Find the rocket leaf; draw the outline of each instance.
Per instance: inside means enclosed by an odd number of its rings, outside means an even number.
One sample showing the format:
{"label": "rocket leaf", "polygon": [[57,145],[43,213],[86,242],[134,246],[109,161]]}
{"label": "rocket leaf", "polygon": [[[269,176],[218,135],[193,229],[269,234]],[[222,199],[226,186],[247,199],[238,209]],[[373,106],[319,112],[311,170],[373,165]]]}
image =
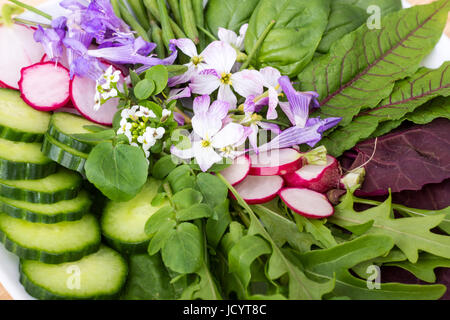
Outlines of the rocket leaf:
{"label": "rocket leaf", "polygon": [[394,248],[385,256],[382,256],[362,262],[352,267],[352,271],[354,271],[359,277],[366,279],[371,275],[368,272],[368,266],[375,265],[380,266],[385,263],[398,262],[407,260],[407,258],[400,249]]}
{"label": "rocket leaf", "polygon": [[372,259],[382,255],[389,251],[393,245],[392,239],[388,236],[380,235],[365,235],[348,242],[343,243],[328,249],[316,250],[297,256],[305,268],[306,275],[320,279],[330,279],[335,273],[336,279],[336,285],[333,291],[333,296],[344,296],[354,299],[399,299],[403,300],[408,299],[438,299],[445,293],[445,287],[441,285],[431,285],[427,286],[413,285],[407,285],[396,283],[381,283],[379,289],[368,289],[367,281],[353,277],[348,270],[358,264],[366,260]]}
{"label": "rocket leaf", "polygon": [[350,229],[354,226],[364,224],[373,220],[372,226],[366,232],[366,234],[378,234],[390,236],[396,245],[407,257],[409,261],[413,263],[417,262],[419,250],[427,252],[445,258],[450,258],[450,236],[441,235],[430,232],[429,230],[439,225],[445,217],[444,215],[433,215],[422,217],[411,217],[396,219],[392,217],[393,213],[390,197],[380,205],[361,212],[356,212],[353,207],[354,201],[352,193],[349,190],[339,205],[335,209],[335,214],[328,220],[332,223],[346,229]]}
{"label": "rocket leaf", "polygon": [[365,110],[360,113],[347,125],[339,128],[323,139],[322,143],[326,146],[328,151],[335,156],[339,156],[346,150],[350,149],[360,141],[370,136],[377,128],[379,123],[383,121],[394,120],[400,120],[408,113],[413,111],[426,102],[438,96],[446,96],[450,95],[450,62],[446,62],[440,68],[436,69],[421,68],[415,74],[408,78],[397,82],[390,96],[382,101],[378,106],[369,110]]}
{"label": "rocket leaf", "polygon": [[341,39],[333,46],[328,54],[314,59],[298,77],[303,91],[315,91],[319,93],[321,108],[314,113],[323,117],[337,116],[344,118],[339,125],[344,126],[349,124],[354,116],[360,112],[361,108],[372,108],[378,105],[381,100],[390,94],[396,81],[414,73],[423,59],[433,48],[441,36],[450,6],[450,0],[441,0],[425,6],[417,6],[390,14],[381,20],[381,29],[369,30],[368,26],[364,25]]}

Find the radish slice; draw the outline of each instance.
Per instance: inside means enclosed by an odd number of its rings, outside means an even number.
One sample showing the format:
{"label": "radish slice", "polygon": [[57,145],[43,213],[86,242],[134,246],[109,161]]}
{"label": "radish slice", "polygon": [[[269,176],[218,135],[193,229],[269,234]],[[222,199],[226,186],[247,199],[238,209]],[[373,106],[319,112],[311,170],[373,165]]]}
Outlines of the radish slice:
{"label": "radish slice", "polygon": [[55,64],[54,62],[39,62],[21,70],[21,78],[19,82],[19,86],[22,99],[33,108],[42,111],[51,111],[63,106],[68,102],[70,98],[69,91],[70,77],[68,69],[59,64]]}
{"label": "radish slice", "polygon": [[324,193],[333,188],[338,187],[341,176],[338,161],[334,158],[327,155],[327,165],[306,165],[296,171],[283,176],[288,186],[293,187],[307,188],[322,193]]}
{"label": "radish slice", "polygon": [[278,192],[282,189],[284,182],[282,178],[278,176],[252,176],[248,175],[240,184],[236,185],[235,189],[248,204],[260,204],[265,203],[270,201],[276,197]]}
{"label": "radish slice", "polygon": [[319,219],[328,217],[334,214],[334,207],[330,203],[325,195],[308,189],[300,188],[284,188],[279,192],[279,196],[288,207],[295,212],[299,214],[308,218],[314,218]]}
{"label": "radish slice", "polygon": [[[104,104],[100,108],[98,111],[94,110],[96,86],[96,82],[90,78],[74,76],[74,77],[70,84],[70,93],[73,105],[85,118],[98,124],[110,126],[112,125],[113,118],[118,109],[119,98],[114,98],[109,100]],[[122,78],[119,82],[119,90],[120,88],[120,83],[124,83]]]}
{"label": "radish slice", "polygon": [[233,164],[228,167],[220,172],[227,181],[233,186],[241,182],[246,178],[249,173],[251,164],[250,159],[248,155],[244,155],[234,159]]}
{"label": "radish slice", "polygon": [[0,81],[3,85],[13,89],[19,89],[19,85],[18,83],[21,77],[21,69],[27,67],[40,61],[44,53],[42,45],[36,42],[33,37],[34,32],[31,28],[21,25],[15,24],[11,26],[0,26]]}
{"label": "radish slice", "polygon": [[301,153],[296,150],[292,148],[286,148],[284,149],[276,149],[265,152],[250,155],[251,162],[250,175],[267,176],[281,175],[296,171],[303,166]]}

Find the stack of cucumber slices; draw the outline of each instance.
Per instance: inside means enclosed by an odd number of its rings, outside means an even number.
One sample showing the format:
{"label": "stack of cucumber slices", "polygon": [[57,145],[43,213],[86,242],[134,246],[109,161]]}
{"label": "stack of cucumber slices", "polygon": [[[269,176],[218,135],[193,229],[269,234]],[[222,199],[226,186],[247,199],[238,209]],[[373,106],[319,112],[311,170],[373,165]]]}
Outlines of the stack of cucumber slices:
{"label": "stack of cucumber slices", "polygon": [[84,162],[92,146],[72,138],[70,134],[90,132],[82,128],[93,123],[75,115],[64,113],[52,114],[35,110],[23,102],[18,92],[7,89],[0,89],[0,240],[8,250],[14,253],[21,259],[20,266],[21,282],[29,294],[39,299],[101,299],[118,297],[125,283],[128,271],[127,262],[119,253],[101,244],[101,235],[100,224],[97,217],[90,213],[91,199],[87,191],[82,188]]}

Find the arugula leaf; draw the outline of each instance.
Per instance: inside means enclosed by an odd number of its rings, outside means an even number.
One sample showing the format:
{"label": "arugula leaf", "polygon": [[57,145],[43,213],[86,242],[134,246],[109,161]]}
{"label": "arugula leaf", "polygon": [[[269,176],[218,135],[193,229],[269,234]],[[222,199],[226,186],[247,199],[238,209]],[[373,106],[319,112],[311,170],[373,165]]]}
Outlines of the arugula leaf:
{"label": "arugula leaf", "polygon": [[246,290],[250,282],[251,277],[251,273],[250,268],[253,262],[259,257],[263,255],[270,254],[272,251],[269,245],[265,240],[258,236],[250,235],[246,235],[237,242],[232,248],[229,252],[228,258],[229,262],[229,271],[236,274],[240,279],[240,280]]}
{"label": "arugula leaf", "polygon": [[308,219],[300,215],[294,214],[294,218],[298,226],[301,226],[305,228],[306,232],[310,233],[313,237],[321,243],[323,248],[329,248],[338,245],[330,230],[325,225],[326,221],[325,219],[321,220],[317,219]]}
{"label": "arugula leaf", "polygon": [[412,76],[396,83],[392,92],[389,97],[383,100],[377,107],[362,112],[353,119],[351,123],[334,131],[328,136],[321,140],[329,152],[335,156],[339,156],[346,150],[350,149],[360,141],[370,136],[377,129],[379,122],[390,120],[400,120],[409,112],[411,112],[429,100],[439,96],[446,96],[450,95],[450,62],[446,62],[440,68],[436,69],[421,68]]}
{"label": "arugula leaf", "polygon": [[427,282],[432,283],[436,282],[436,276],[434,272],[434,269],[439,267],[450,268],[450,259],[447,259],[433,255],[425,253],[420,255],[418,262],[414,263],[414,264],[408,261],[393,262],[385,264],[387,266],[393,266],[402,268],[410,272],[415,276],[420,279]]}
{"label": "arugula leaf", "polygon": [[450,236],[439,235],[431,232],[429,230],[439,225],[445,217],[444,215],[437,215],[422,217],[411,217],[398,219],[392,218],[391,196],[380,205],[361,212],[356,212],[353,207],[354,201],[352,193],[349,190],[339,205],[335,207],[335,213],[328,221],[346,229],[369,222],[373,222],[371,226],[366,232],[368,234],[378,234],[390,236],[399,249],[403,251],[410,262],[415,263],[418,259],[418,254],[419,250],[431,253],[446,258],[450,258]]}
{"label": "arugula leaf", "polygon": [[319,43],[326,26],[330,8],[330,0],[279,0],[275,1],[269,0],[261,0],[251,16],[245,39],[245,49],[248,54],[253,50],[258,40],[262,35],[266,27],[273,21],[275,21],[275,25],[264,40],[252,63],[257,68],[268,66],[276,67],[283,75],[295,76],[310,62]]}
{"label": "arugula leaf", "polygon": [[171,279],[167,270],[163,264],[160,255],[149,256],[148,254],[130,255],[129,262],[129,273],[127,283],[122,298],[128,300],[161,300],[176,299],[178,298],[171,283]]}
{"label": "arugula leaf", "polygon": [[148,172],[148,163],[142,150],[136,147],[125,144],[120,144],[114,145],[110,142],[102,142],[94,147],[90,153],[86,162],[85,168],[87,179],[93,184],[106,196],[112,200],[121,202],[130,200],[136,196],[142,188],[147,180]]}
{"label": "arugula leaf", "polygon": [[390,94],[396,81],[414,73],[423,59],[434,47],[441,35],[440,31],[444,28],[450,6],[450,0],[442,0],[423,6],[417,6],[390,14],[381,21],[381,29],[370,30],[366,24],[353,32],[345,36],[334,45],[328,54],[314,59],[298,77],[300,81],[302,91],[318,91],[321,107],[314,115],[324,117],[336,116],[344,118],[339,125],[344,126],[349,124],[354,116],[363,108],[372,108],[378,105],[381,100]]}
{"label": "arugula leaf", "polygon": [[408,260],[404,253],[400,250],[394,247],[387,255],[368,260],[360,263],[352,267],[352,269],[357,275],[363,279],[367,279],[371,274],[367,274],[368,267],[372,265],[376,265],[381,266],[382,264]]}
{"label": "arugula leaf", "polygon": [[213,34],[217,36],[219,27],[238,32],[241,26],[247,22],[258,4],[259,0],[229,0],[225,1],[221,0],[210,0],[207,5],[205,14],[205,18],[209,29]]}
{"label": "arugula leaf", "polygon": [[408,285],[396,283],[381,283],[379,289],[369,289],[366,281],[352,276],[348,270],[358,264],[366,260],[372,259],[382,255],[389,251],[393,245],[392,239],[388,236],[378,235],[365,235],[348,242],[340,244],[332,248],[312,251],[297,256],[291,252],[291,259],[298,259],[304,267],[308,276],[320,279],[331,279],[334,275],[336,278],[336,285],[333,291],[333,296],[344,296],[354,299],[384,299],[398,299],[402,300],[411,299],[438,299],[444,294],[446,290],[445,286],[439,285],[429,285],[425,286],[417,285]]}

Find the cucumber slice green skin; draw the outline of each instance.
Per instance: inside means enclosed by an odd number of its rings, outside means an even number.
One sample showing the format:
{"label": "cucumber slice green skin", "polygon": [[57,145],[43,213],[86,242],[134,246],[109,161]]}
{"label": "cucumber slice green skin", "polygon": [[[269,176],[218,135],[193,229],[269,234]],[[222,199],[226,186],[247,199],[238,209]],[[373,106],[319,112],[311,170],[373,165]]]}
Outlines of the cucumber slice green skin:
{"label": "cucumber slice green skin", "polygon": [[62,212],[57,214],[47,215],[42,213],[30,211],[23,208],[18,207],[3,201],[0,198],[0,211],[12,217],[36,223],[52,224],[60,222],[69,221],[76,221],[81,219],[89,210],[91,205],[91,200],[87,201],[81,205],[77,211]]}
{"label": "cucumber slice green skin", "polygon": [[61,143],[69,147],[84,153],[88,153],[92,150],[95,145],[82,142],[73,138],[69,135],[64,133],[51,121],[49,128],[47,133],[53,138],[60,142]]}
{"label": "cucumber slice green skin", "polygon": [[79,182],[73,185],[72,187],[56,191],[52,193],[36,191],[20,189],[3,183],[0,180],[0,196],[11,199],[16,200],[25,201],[35,203],[49,204],[65,200],[69,200],[75,198],[78,194],[81,187],[82,180],[80,178]]}
{"label": "cucumber slice green skin", "polygon": [[40,142],[43,140],[44,134],[38,134],[25,132],[21,131],[11,128],[0,125],[0,138],[6,139],[11,141],[30,142]]}
{"label": "cucumber slice green skin", "polygon": [[[21,244],[11,239],[9,235],[0,228],[0,242],[4,245],[6,249],[20,258],[26,260],[31,260],[40,261],[49,264],[58,264],[67,262],[71,262],[79,260],[85,256],[94,253],[98,251],[101,245],[101,233],[99,224],[95,223],[94,225],[91,225],[93,234],[92,235],[92,240],[84,244],[82,248],[62,251],[55,253],[36,248],[31,248],[26,244]],[[85,215],[86,219],[96,219],[92,217],[87,217],[89,215]],[[69,223],[78,223],[76,222],[66,222]],[[5,213],[1,213],[6,217]]]}
{"label": "cucumber slice green skin", "polygon": [[0,229],[0,242],[4,245],[7,250],[16,255],[20,258],[26,260],[34,260],[43,262],[49,264],[57,264],[67,262],[71,262],[79,260],[85,256],[94,253],[98,251],[101,245],[100,240],[96,243],[89,244],[89,245],[78,251],[67,252],[62,254],[56,254],[37,250],[24,247],[8,238],[6,234]]}
{"label": "cucumber slice green skin", "polygon": [[128,255],[145,253],[147,252],[150,241],[151,240],[145,240],[147,241],[133,243],[129,242],[125,242],[113,239],[103,234],[102,236],[104,240],[109,246],[123,254],[128,256]]}
{"label": "cucumber slice green skin", "polygon": [[[31,271],[26,267],[29,261],[21,260],[19,265],[20,279],[21,283],[29,294],[34,297],[41,300],[84,300],[88,299],[93,300],[108,300],[120,298],[121,292],[125,285],[128,274],[128,265],[125,259],[117,253],[117,261],[121,266],[122,272],[118,273],[117,278],[112,280],[116,283],[114,288],[108,292],[86,294],[82,296],[76,296],[71,292],[66,295],[59,292],[54,292],[55,290],[44,286],[33,280],[33,276],[28,274]],[[102,246],[99,252],[105,250],[105,246]],[[107,248],[107,249],[112,251],[111,249]]]}
{"label": "cucumber slice green skin", "polygon": [[43,163],[39,164],[35,163],[19,162],[15,162],[1,158],[0,159],[0,179],[5,180],[26,180],[39,179],[44,178],[51,174],[55,173],[57,171],[57,167],[56,163],[49,160],[47,163]]}
{"label": "cucumber slice green skin", "polygon": [[[81,155],[82,153],[75,150],[71,148],[67,147],[67,149],[57,145],[57,141],[45,134],[44,140],[42,146],[42,152],[49,158],[58,163],[64,167],[71,170],[77,171],[82,174],[84,174],[84,166],[87,159],[88,154]],[[70,148],[71,149],[76,152],[71,152]]]}

